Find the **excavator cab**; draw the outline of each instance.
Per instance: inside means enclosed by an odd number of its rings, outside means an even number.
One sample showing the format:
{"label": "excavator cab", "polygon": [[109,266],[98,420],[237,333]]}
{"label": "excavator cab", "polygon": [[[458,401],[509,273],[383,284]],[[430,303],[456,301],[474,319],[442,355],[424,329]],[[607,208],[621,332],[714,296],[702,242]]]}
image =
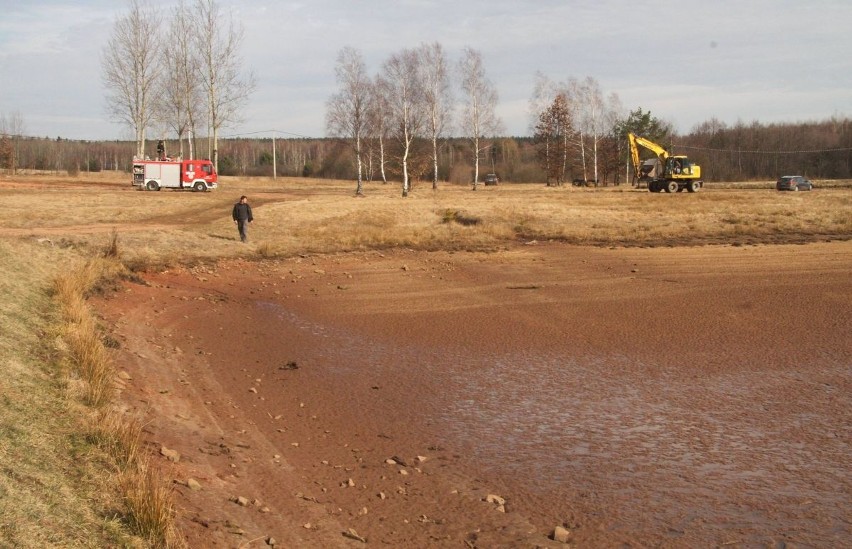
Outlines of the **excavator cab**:
{"label": "excavator cab", "polygon": [[700,166],[696,165],[685,156],[674,156],[666,158],[666,164],[664,173],[664,177],[674,179],[693,179],[700,178]]}

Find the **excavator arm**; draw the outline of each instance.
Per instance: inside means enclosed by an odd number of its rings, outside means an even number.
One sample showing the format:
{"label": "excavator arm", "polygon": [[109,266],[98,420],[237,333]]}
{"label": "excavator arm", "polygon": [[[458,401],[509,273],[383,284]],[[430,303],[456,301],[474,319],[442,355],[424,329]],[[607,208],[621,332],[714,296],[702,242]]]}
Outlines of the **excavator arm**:
{"label": "excavator arm", "polygon": [[630,152],[635,172],[637,175],[641,172],[640,159],[638,147],[641,146],[655,153],[660,160],[665,164],[665,160],[669,157],[669,153],[664,148],[649,140],[636,135],[632,133],[628,133],[628,140],[630,148]]}

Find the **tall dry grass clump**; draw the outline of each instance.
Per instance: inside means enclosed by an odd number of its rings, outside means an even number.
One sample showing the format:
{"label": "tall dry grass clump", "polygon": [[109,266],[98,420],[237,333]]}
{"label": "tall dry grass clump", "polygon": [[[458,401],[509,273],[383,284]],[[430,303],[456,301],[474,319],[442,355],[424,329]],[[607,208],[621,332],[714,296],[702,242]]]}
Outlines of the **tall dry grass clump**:
{"label": "tall dry grass clump", "polygon": [[137,420],[127,418],[108,409],[114,398],[116,373],[97,323],[86,301],[87,295],[100,284],[126,274],[126,269],[120,261],[117,237],[113,234],[111,241],[102,254],[87,261],[78,269],[65,272],[56,277],[54,284],[54,296],[62,316],[60,331],[70,363],[83,383],[83,400],[88,406],[98,409],[91,422],[89,439],[113,458],[119,470],[119,487],[126,506],[126,520],[131,529],[157,547],[182,547],[182,541],[175,531],[174,518],[173,490],[141,453],[141,426]]}
{"label": "tall dry grass clump", "polygon": [[109,454],[116,462],[121,469],[127,469],[139,462],[141,458],[142,438],[142,425],[138,420],[115,413],[111,410],[100,410],[94,418],[89,436],[90,441]]}
{"label": "tall dry grass clump", "polygon": [[109,358],[97,327],[92,317],[84,317],[78,322],[68,323],[65,327],[63,336],[68,348],[68,352],[78,374],[84,382],[85,390],[84,402],[89,406],[101,407],[110,403],[114,393],[115,371]]}
{"label": "tall dry grass clump", "polygon": [[172,489],[163,482],[160,471],[144,459],[136,460],[135,466],[128,467],[120,476],[120,484],[128,510],[128,519],[133,530],[151,542],[154,546],[171,548],[184,547],[185,544],[178,534],[174,524],[175,508]]}
{"label": "tall dry grass clump", "polygon": [[69,357],[75,371],[84,382],[85,392],[84,400],[89,406],[100,407],[110,402],[113,396],[115,372],[109,358],[96,322],[90,311],[85,299],[86,294],[100,281],[113,278],[123,271],[123,266],[115,260],[102,258],[93,258],[86,262],[80,269],[64,272],[57,277],[54,284],[54,294],[63,318],[61,333],[66,344]]}

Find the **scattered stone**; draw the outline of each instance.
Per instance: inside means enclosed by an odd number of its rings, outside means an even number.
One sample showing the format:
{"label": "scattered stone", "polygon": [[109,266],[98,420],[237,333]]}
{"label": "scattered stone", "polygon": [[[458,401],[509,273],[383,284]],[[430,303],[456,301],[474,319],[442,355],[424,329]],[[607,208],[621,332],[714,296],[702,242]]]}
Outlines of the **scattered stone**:
{"label": "scattered stone", "polygon": [[265,506],[260,509],[261,514],[262,513],[267,514],[271,512],[271,510],[269,507]]}
{"label": "scattered stone", "polygon": [[123,370],[118,373],[118,377],[123,380],[127,381],[132,380],[132,378],[129,373]]}
{"label": "scattered stone", "polygon": [[192,478],[188,478],[186,482],[187,487],[194,491],[198,491],[201,490],[201,484],[196,480]]}
{"label": "scattered stone", "polygon": [[415,458],[418,463],[422,463],[426,461],[427,461],[428,458],[425,456],[416,456],[416,458]]}
{"label": "scattered stone", "polygon": [[341,486],[350,487],[354,487],[355,485],[353,479],[349,478],[346,482],[341,485]]}
{"label": "scattered stone", "polygon": [[233,497],[232,501],[237,504],[244,507],[247,507],[249,503],[248,499],[242,496],[238,496],[234,498]]}
{"label": "scattered stone", "polygon": [[308,529],[312,529],[312,524],[310,522],[303,524],[303,528]]}
{"label": "scattered stone", "polygon": [[162,445],[160,452],[160,454],[168,459],[173,462],[177,463],[180,459],[180,454],[175,450],[170,449]]}
{"label": "scattered stone", "polygon": [[368,514],[368,509],[367,507],[363,507],[359,510],[358,514],[359,516],[363,516]]}
{"label": "scattered stone", "polygon": [[273,547],[277,544],[277,542],[272,536],[266,538],[266,542],[268,546]]}
{"label": "scattered stone", "polygon": [[552,533],[550,538],[557,542],[562,543],[568,543],[570,536],[571,532],[565,528],[561,526],[556,526],[553,533]]}
{"label": "scattered stone", "polygon": [[299,369],[299,368],[298,364],[294,361],[288,361],[287,363],[279,367],[279,370],[294,370]]}
{"label": "scattered stone", "polygon": [[495,504],[498,512],[505,513],[505,499],[497,495],[490,494],[486,496],[485,501],[489,503]]}
{"label": "scattered stone", "polygon": [[407,476],[409,474],[407,470],[405,469],[400,469],[399,472],[400,475]]}
{"label": "scattered stone", "polygon": [[342,532],[343,536],[363,543],[367,543],[366,538],[362,537],[352,528],[350,528],[346,531]]}
{"label": "scattered stone", "polygon": [[379,491],[378,496],[381,500],[384,500],[388,498],[384,492],[380,492]]}
{"label": "scattered stone", "polygon": [[253,387],[249,389],[249,392],[257,394],[256,393],[258,392],[256,388]]}
{"label": "scattered stone", "polygon": [[291,446],[295,447],[299,447],[299,443],[297,442],[293,442],[292,444],[291,442]]}

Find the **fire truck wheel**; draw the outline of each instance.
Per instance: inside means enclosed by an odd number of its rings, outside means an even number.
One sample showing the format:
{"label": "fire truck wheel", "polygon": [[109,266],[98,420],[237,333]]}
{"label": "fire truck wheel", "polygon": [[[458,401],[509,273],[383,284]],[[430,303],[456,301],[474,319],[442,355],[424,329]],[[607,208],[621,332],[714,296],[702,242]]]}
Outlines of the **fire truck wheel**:
{"label": "fire truck wheel", "polygon": [[198,192],[202,192],[206,190],[206,186],[202,181],[201,183],[200,181],[195,183],[194,187],[194,191]]}
{"label": "fire truck wheel", "polygon": [[159,185],[156,181],[152,180],[148,181],[146,186],[148,190],[152,191],[156,191],[160,189]]}

